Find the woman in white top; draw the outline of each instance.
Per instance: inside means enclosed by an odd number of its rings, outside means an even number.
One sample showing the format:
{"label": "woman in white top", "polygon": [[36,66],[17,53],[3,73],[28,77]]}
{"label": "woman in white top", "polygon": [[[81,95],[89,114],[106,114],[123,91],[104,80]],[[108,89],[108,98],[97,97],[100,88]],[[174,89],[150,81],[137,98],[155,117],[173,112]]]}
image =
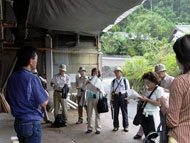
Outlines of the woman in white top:
{"label": "woman in white top", "polygon": [[[147,72],[149,73],[145,73],[142,78],[143,79],[146,86],[146,88],[144,94],[140,100],[148,103],[147,104],[146,106],[145,106],[142,118],[142,125],[145,136],[146,136],[151,132],[152,132],[156,131],[158,126],[160,123],[160,112],[159,114],[160,108],[160,99],[164,93],[164,92],[163,88],[159,87],[158,84],[160,83],[160,79],[157,73],[155,72]],[[154,90],[153,94],[151,95],[150,100],[148,97],[151,93]]]}
{"label": "woman in white top", "polygon": [[100,115],[97,111],[97,105],[100,95],[103,94],[104,91],[102,83],[100,79],[99,80],[100,75],[100,71],[96,68],[93,68],[91,72],[91,76],[92,76],[91,80],[87,81],[87,92],[88,90],[87,95],[88,95],[87,98],[88,102],[87,100],[88,119],[88,125],[87,129],[88,129],[86,133],[92,133],[93,129],[92,122],[92,114],[94,108],[95,114],[95,126],[96,134],[100,134],[101,129],[100,120]]}

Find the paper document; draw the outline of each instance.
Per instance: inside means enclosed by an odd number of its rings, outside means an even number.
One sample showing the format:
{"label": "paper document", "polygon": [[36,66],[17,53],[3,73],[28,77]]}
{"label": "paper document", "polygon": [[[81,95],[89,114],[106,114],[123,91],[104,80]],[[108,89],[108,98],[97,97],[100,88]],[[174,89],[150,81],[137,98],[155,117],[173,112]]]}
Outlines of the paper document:
{"label": "paper document", "polygon": [[135,90],[131,89],[129,90],[127,90],[128,96],[126,99],[128,100],[132,99],[133,100],[138,100],[139,97],[143,97],[139,95]]}

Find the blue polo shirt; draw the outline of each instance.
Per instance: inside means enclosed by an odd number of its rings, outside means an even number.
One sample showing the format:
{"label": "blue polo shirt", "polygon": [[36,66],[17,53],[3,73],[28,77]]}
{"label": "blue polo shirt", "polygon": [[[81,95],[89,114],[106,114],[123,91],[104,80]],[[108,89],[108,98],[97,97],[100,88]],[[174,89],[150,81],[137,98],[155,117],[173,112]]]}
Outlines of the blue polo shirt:
{"label": "blue polo shirt", "polygon": [[8,81],[7,88],[7,98],[8,102],[10,105],[12,115],[17,119],[18,119],[25,122],[26,121],[39,120],[44,116],[41,110],[40,104],[41,104],[48,100],[48,97],[45,91],[39,78],[31,72],[23,68],[20,69],[11,75]]}

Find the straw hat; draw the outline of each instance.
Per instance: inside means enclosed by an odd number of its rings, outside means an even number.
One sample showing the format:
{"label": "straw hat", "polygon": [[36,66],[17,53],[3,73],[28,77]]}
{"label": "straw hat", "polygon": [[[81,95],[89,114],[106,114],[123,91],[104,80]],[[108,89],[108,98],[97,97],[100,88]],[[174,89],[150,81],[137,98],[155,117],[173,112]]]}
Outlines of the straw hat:
{"label": "straw hat", "polygon": [[122,71],[121,67],[117,67],[114,69],[114,72],[117,71],[123,72]]}

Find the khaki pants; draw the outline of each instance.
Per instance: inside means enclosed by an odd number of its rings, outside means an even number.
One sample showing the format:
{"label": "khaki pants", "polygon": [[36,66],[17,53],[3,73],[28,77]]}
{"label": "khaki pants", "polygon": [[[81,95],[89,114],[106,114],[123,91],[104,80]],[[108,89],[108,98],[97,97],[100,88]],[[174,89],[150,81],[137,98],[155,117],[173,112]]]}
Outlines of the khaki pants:
{"label": "khaki pants", "polygon": [[83,106],[81,106],[80,106],[79,102],[80,104],[81,96],[77,96],[78,110],[79,119],[82,120],[83,120],[83,107],[85,108],[87,114],[87,108]]}
{"label": "khaki pants", "polygon": [[88,107],[87,105],[88,113],[88,128],[87,126],[88,130],[93,130],[92,120],[92,116],[93,110],[94,108],[95,114],[95,127],[96,131],[100,131],[101,130],[100,119],[100,115],[97,111],[97,107],[98,99],[90,99],[89,97],[88,102]]}
{"label": "khaki pants", "polygon": [[62,93],[60,92],[58,92],[54,91],[54,116],[56,119],[56,116],[58,113],[60,103],[62,107],[62,113],[65,117],[65,120],[67,120],[67,99],[63,99],[62,97]]}

